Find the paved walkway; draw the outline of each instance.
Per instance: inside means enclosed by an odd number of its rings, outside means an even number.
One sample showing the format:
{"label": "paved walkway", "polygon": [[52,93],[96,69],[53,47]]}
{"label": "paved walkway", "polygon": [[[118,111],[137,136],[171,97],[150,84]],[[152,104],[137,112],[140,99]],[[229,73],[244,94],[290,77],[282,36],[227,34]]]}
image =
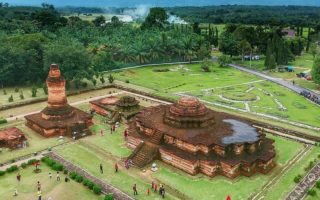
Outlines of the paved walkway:
{"label": "paved walkway", "polygon": [[292,82],[287,81],[280,78],[276,78],[266,74],[250,69],[243,67],[239,65],[233,64],[229,64],[229,66],[248,73],[253,74],[262,78],[278,84],[283,86],[299,94],[303,91],[307,91],[311,93],[311,94],[320,98],[320,94],[318,94],[308,89],[301,87],[297,85],[293,85]]}
{"label": "paved walkway", "polygon": [[300,182],[289,194],[286,198],[286,200],[300,200],[304,199],[309,189],[313,188],[318,179],[319,181],[320,179],[320,162],[318,162],[309,172]]}
{"label": "paved walkway", "polygon": [[76,172],[85,178],[88,179],[98,185],[102,187],[102,192],[105,194],[113,193],[114,199],[119,200],[135,200],[127,194],[118,189],[111,185],[94,176],[88,172],[84,170],[78,166],[68,161],[62,157],[58,154],[54,152],[51,152],[47,155],[49,156],[53,159],[61,163],[71,172]]}
{"label": "paved walkway", "polygon": [[13,163],[7,164],[4,165],[0,167],[0,171],[4,171],[8,168],[14,165],[17,165],[18,167],[21,166],[22,163],[26,163],[30,160],[35,159],[39,160],[45,155],[42,153],[40,154],[36,155],[38,156],[33,156],[25,158],[26,159],[19,160]]}

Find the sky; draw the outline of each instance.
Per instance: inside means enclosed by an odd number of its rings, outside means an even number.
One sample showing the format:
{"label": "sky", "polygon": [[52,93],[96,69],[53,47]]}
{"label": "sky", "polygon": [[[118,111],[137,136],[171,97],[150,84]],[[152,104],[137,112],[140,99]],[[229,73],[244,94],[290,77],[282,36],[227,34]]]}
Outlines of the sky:
{"label": "sky", "polygon": [[47,3],[52,4],[58,7],[61,6],[76,6],[99,7],[135,7],[140,5],[157,6],[167,7],[174,6],[194,6],[217,5],[235,4],[252,5],[295,5],[316,6],[320,6],[320,0],[284,0],[286,1],[280,0],[0,0],[3,2],[7,2],[12,5],[41,5],[41,3]]}

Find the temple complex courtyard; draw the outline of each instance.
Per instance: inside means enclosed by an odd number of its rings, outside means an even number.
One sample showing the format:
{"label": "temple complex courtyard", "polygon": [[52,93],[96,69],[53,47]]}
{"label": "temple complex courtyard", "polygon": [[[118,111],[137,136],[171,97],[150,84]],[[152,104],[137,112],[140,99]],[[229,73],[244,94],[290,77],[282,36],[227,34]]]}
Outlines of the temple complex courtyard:
{"label": "temple complex courtyard", "polygon": [[[284,199],[296,184],[293,180],[298,174],[305,175],[305,169],[311,161],[319,160],[319,147],[296,140],[265,131],[266,138],[274,140],[275,156],[275,166],[269,173],[265,174],[256,173],[249,177],[239,176],[232,179],[218,175],[212,178],[202,174],[191,175],[180,170],[157,159],[141,168],[135,167],[125,168],[124,163],[127,157],[132,154],[133,149],[128,147],[123,133],[128,127],[125,122],[121,122],[114,132],[110,133],[111,125],[107,123],[109,117],[93,113],[93,125],[89,128],[92,135],[76,140],[64,136],[62,141],[58,136],[47,138],[37,133],[25,125],[24,116],[41,111],[47,104],[43,102],[14,107],[11,111],[6,110],[0,111],[0,117],[11,119],[8,123],[0,125],[0,129],[4,128],[17,127],[23,132],[28,140],[28,146],[23,149],[13,150],[3,149],[0,153],[0,163],[7,164],[18,161],[22,156],[43,153],[47,153],[49,149],[75,165],[83,169],[97,178],[119,189],[133,198],[132,185],[137,184],[139,194],[137,199],[160,199],[158,193],[151,192],[150,197],[146,193],[152,181],[165,186],[166,190],[166,199],[224,199],[229,195],[234,199]],[[170,69],[164,72],[154,71],[155,67],[149,67],[127,70],[114,73],[116,84],[129,89],[113,88],[104,88],[68,97],[69,104],[83,112],[90,113],[90,102],[110,97],[121,98],[127,96],[134,97],[143,108],[170,104],[157,96],[168,98],[173,101],[183,97],[196,97],[209,108],[215,111],[224,112],[241,117],[246,117],[269,124],[290,128],[296,131],[301,131],[310,136],[319,136],[319,128],[320,108],[298,95],[277,85],[233,69],[214,67],[212,72],[202,72],[198,63],[190,65],[161,66],[160,69]],[[82,185],[72,180],[68,183],[47,182],[49,168],[41,164],[43,171],[39,174],[34,174],[30,168],[20,170],[23,182],[19,187],[19,194],[18,198],[11,198],[17,183],[14,173],[0,176],[0,196],[6,199],[26,199],[21,196],[31,198],[36,195],[35,187],[38,178],[46,189],[42,191],[46,198],[50,195],[55,199],[103,199],[103,196],[97,196]],[[154,172],[150,169],[153,162],[157,165],[158,170]],[[114,169],[115,162],[119,165],[119,172],[115,174]],[[101,163],[104,168],[104,173],[100,174],[99,167]],[[69,184],[63,188],[62,184]],[[309,196],[308,200],[315,200]],[[155,95],[151,97],[144,94]],[[32,185],[30,189],[26,187]],[[302,117],[301,112],[305,113]]]}

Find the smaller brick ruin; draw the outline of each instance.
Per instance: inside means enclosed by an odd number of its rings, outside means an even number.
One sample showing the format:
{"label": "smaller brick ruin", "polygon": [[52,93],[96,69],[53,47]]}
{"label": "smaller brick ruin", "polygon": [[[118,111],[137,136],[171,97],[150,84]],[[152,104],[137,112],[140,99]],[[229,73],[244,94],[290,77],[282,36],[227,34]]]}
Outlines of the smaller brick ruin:
{"label": "smaller brick ruin", "polygon": [[90,106],[92,110],[101,115],[109,118],[108,123],[111,124],[122,121],[127,122],[134,116],[143,108],[139,105],[139,101],[134,98],[135,97],[130,96],[126,96],[116,97],[112,96],[92,101],[90,102]]}
{"label": "smaller brick ruin", "polygon": [[48,89],[48,103],[47,107],[43,109],[40,113],[32,114],[25,117],[26,121],[26,125],[40,134],[46,137],[59,136],[68,136],[77,139],[90,134],[89,128],[92,124],[92,116],[89,114],[68,104],[66,94],[65,87],[66,81],[62,75],[59,68],[57,64],[52,64],[50,68],[49,74],[46,80],[46,82]]}
{"label": "smaller brick ruin", "polygon": [[144,109],[138,113],[127,129],[127,145],[135,149],[130,158],[137,167],[143,167],[155,159],[159,159],[192,175],[202,173],[211,177],[219,174],[230,178],[234,178],[240,175],[250,176],[258,172],[263,173],[267,173],[275,166],[274,159],[276,154],[273,144],[273,140],[266,138],[264,134],[252,126],[251,122],[228,114],[214,111],[209,109],[197,99],[183,97],[178,102],[171,105],[161,105]]}
{"label": "smaller brick ruin", "polygon": [[0,132],[0,148],[16,149],[25,147],[27,139],[24,134],[21,130],[15,127],[10,127],[12,128],[1,129]]}

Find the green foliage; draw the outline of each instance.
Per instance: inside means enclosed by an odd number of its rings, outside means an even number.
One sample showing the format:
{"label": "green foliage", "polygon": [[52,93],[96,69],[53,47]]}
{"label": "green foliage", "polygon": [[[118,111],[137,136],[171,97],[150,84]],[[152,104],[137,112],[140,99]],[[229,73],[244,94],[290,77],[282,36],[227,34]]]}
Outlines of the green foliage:
{"label": "green foliage", "polygon": [[90,181],[91,180],[85,179],[83,181],[83,185],[85,186],[89,186],[88,185]]}
{"label": "green foliage", "polygon": [[83,177],[81,175],[77,175],[75,178],[76,182],[81,183],[83,181]]}
{"label": "green foliage", "polygon": [[79,175],[75,172],[71,172],[70,177],[71,179],[75,180],[75,178]]}
{"label": "green foliage", "polygon": [[6,172],[4,171],[0,171],[0,176],[4,176]]}
{"label": "green foliage", "polygon": [[8,102],[13,102],[14,101],[13,96],[12,94],[8,99]]}
{"label": "green foliage", "polygon": [[113,83],[115,78],[114,77],[111,73],[110,75],[109,73],[108,80],[111,85]]}
{"label": "green foliage", "polygon": [[36,87],[32,87],[31,92],[32,93],[32,97],[36,97],[37,95],[37,88]]}
{"label": "green foliage", "polygon": [[218,58],[218,62],[220,67],[224,67],[228,66],[229,63],[231,63],[231,59],[227,56],[226,55],[222,55]]}
{"label": "green foliage", "polygon": [[17,94],[19,92],[19,88],[15,88],[14,90]]}
{"label": "green foliage", "polygon": [[63,165],[59,163],[54,163],[56,164],[52,165],[52,169],[56,171],[63,171],[64,167]]}
{"label": "green foliage", "polygon": [[7,121],[5,118],[0,118],[0,124],[4,124],[8,122]]}
{"label": "green foliage", "polygon": [[104,80],[103,74],[100,78],[101,83],[104,84],[105,82],[105,78]]}
{"label": "green foliage", "polygon": [[23,90],[22,92],[21,90],[19,96],[22,101],[24,98]]}
{"label": "green foliage", "polygon": [[63,174],[66,174],[64,175],[68,174],[68,170],[66,169],[64,169],[63,172]]}
{"label": "green foliage", "polygon": [[103,189],[99,186],[95,185],[93,187],[93,192],[98,195],[100,195],[102,190]]}
{"label": "green foliage", "polygon": [[298,176],[294,177],[294,181],[295,183],[299,183],[302,177],[301,175],[296,175]]}
{"label": "green foliage", "polygon": [[95,185],[93,182],[89,181],[87,184],[87,186],[90,190],[94,190],[93,189]]}
{"label": "green foliage", "polygon": [[104,199],[105,200],[114,200],[114,198],[113,194],[107,194]]}
{"label": "green foliage", "polygon": [[62,72],[64,76],[68,82],[74,81],[77,86],[81,86],[77,83],[80,83],[82,79],[87,78],[85,79],[91,80],[93,77],[93,71],[90,65],[91,60],[89,55],[85,48],[81,43],[74,41],[57,41],[50,44],[46,49],[44,56],[44,62],[47,70],[53,62],[59,65]]}
{"label": "green foliage", "polygon": [[312,77],[314,82],[318,84],[320,84],[320,57],[317,57],[314,61],[313,67],[312,70]]}
{"label": "green foliage", "polygon": [[16,165],[12,165],[12,166],[6,169],[7,174],[8,173],[11,173],[18,170],[18,166]]}
{"label": "green foliage", "polygon": [[307,194],[311,196],[315,196],[316,194],[316,190],[312,189],[309,189],[307,192]]}
{"label": "green foliage", "polygon": [[92,21],[95,26],[98,27],[99,27],[106,22],[106,20],[104,16],[102,15],[101,15],[97,17]]}
{"label": "green foliage", "polygon": [[319,190],[320,188],[320,181],[319,179],[316,183],[316,186]]}
{"label": "green foliage", "polygon": [[240,51],[240,47],[239,46],[240,40],[234,34],[227,32],[226,32],[220,37],[219,46],[219,50],[225,54],[228,55],[233,56],[235,56],[239,55]]}
{"label": "green foliage", "polygon": [[3,91],[3,95],[7,95],[7,93],[5,89]]}
{"label": "green foliage", "polygon": [[48,89],[46,85],[44,84],[42,88],[43,88],[44,94],[48,95]]}
{"label": "green foliage", "polygon": [[31,159],[29,160],[28,160],[27,164],[30,165],[35,164],[33,163],[37,162],[39,161],[35,159]]}
{"label": "green foliage", "polygon": [[141,28],[144,29],[155,27],[158,28],[164,28],[167,23],[168,16],[164,8],[156,7],[152,8],[151,8],[149,13],[142,25]]}
{"label": "green foliage", "polygon": [[213,65],[212,61],[208,59],[207,59],[203,61],[201,65],[201,69],[205,72],[210,72]]}
{"label": "green foliage", "polygon": [[23,163],[22,162],[21,167],[24,169],[28,166],[27,163]]}

